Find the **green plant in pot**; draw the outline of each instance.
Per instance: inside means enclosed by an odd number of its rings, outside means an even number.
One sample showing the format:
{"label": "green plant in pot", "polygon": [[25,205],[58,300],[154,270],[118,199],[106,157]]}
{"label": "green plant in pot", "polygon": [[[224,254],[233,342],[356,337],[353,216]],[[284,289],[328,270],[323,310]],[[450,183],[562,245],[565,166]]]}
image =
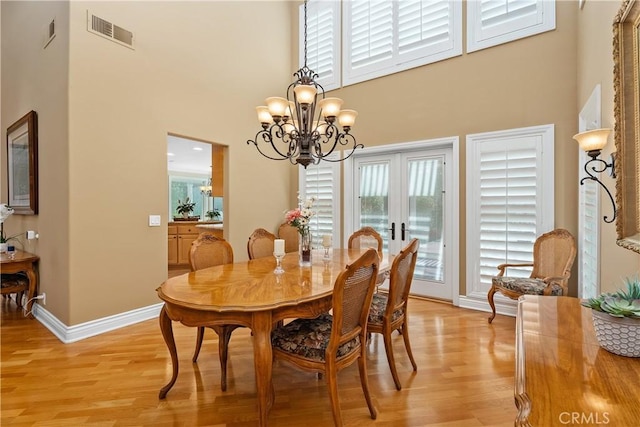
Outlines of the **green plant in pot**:
{"label": "green plant in pot", "polygon": [[640,277],[625,279],[626,288],[613,293],[603,293],[597,297],[586,300],[581,304],[592,309],[594,328],[600,346],[612,353],[629,357],[640,357]]}
{"label": "green plant in pot", "polygon": [[180,214],[185,218],[189,218],[190,215],[193,211],[195,207],[196,202],[191,202],[189,197],[187,197],[183,203],[179,198],[177,208],[176,210],[178,214]]}
{"label": "green plant in pot", "polygon": [[205,215],[209,220],[219,219],[220,217],[220,212],[219,210],[214,208],[213,210],[208,210]]}

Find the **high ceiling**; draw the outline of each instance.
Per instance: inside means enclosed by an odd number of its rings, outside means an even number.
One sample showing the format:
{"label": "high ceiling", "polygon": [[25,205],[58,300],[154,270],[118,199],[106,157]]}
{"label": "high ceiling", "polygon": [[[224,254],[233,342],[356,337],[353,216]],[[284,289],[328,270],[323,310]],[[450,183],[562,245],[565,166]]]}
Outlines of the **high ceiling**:
{"label": "high ceiling", "polygon": [[182,172],[211,175],[211,167],[212,155],[211,144],[170,135],[167,138],[167,167],[168,171],[177,172]]}

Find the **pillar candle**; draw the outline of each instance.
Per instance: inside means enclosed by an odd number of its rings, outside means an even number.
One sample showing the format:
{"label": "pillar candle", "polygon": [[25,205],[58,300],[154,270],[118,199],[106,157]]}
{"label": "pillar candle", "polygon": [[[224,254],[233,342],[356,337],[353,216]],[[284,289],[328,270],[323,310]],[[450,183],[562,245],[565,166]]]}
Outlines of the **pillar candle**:
{"label": "pillar candle", "polygon": [[331,247],[332,243],[332,236],[328,234],[324,234],[326,235],[323,235],[322,242],[323,247]]}
{"label": "pillar candle", "polygon": [[275,239],[274,244],[274,255],[284,255],[285,253],[285,241],[282,239]]}

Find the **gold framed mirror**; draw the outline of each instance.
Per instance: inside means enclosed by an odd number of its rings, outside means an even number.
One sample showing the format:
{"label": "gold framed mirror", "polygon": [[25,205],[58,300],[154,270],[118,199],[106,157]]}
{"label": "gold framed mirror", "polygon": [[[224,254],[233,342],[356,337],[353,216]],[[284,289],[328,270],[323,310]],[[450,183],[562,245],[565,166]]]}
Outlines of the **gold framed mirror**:
{"label": "gold framed mirror", "polygon": [[615,92],[614,103],[614,115],[615,119],[614,134],[617,160],[616,165],[616,190],[617,218],[616,222],[617,244],[640,254],[640,54],[640,0],[624,0],[613,24],[614,88]]}

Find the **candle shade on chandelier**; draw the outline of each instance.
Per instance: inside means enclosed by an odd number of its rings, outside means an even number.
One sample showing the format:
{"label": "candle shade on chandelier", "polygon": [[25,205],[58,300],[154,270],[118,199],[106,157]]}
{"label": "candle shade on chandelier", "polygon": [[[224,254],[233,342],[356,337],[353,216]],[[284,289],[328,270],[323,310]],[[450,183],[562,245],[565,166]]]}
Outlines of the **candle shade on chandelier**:
{"label": "candle shade on chandelier", "polygon": [[603,217],[604,222],[609,223],[613,222],[616,217],[617,211],[614,199],[610,191],[597,176],[597,175],[610,169],[610,176],[616,179],[615,168],[615,153],[611,154],[610,163],[599,158],[602,149],[606,146],[611,129],[604,128],[587,131],[574,135],[573,139],[578,141],[580,148],[586,152],[591,159],[585,163],[584,169],[588,176],[584,177],[579,181],[582,186],[586,180],[595,181],[605,190],[609,197],[613,208],[613,216],[610,220],[607,215]]}
{"label": "candle shade on chandelier", "polygon": [[[307,66],[307,0],[304,4],[304,66],[292,75],[297,79],[287,88],[286,98],[278,97],[270,97],[266,99],[266,106],[256,106],[258,118],[262,128],[256,135],[254,140],[248,140],[246,144],[253,144],[262,155],[272,160],[288,160],[293,164],[300,164],[306,168],[309,164],[318,164],[321,160],[338,162],[351,156],[356,149],[363,147],[350,132],[358,113],[354,110],[342,109],[343,99],[325,96],[324,88],[314,80],[319,76]],[[338,148],[344,148],[346,155],[339,159],[328,158]]]}

